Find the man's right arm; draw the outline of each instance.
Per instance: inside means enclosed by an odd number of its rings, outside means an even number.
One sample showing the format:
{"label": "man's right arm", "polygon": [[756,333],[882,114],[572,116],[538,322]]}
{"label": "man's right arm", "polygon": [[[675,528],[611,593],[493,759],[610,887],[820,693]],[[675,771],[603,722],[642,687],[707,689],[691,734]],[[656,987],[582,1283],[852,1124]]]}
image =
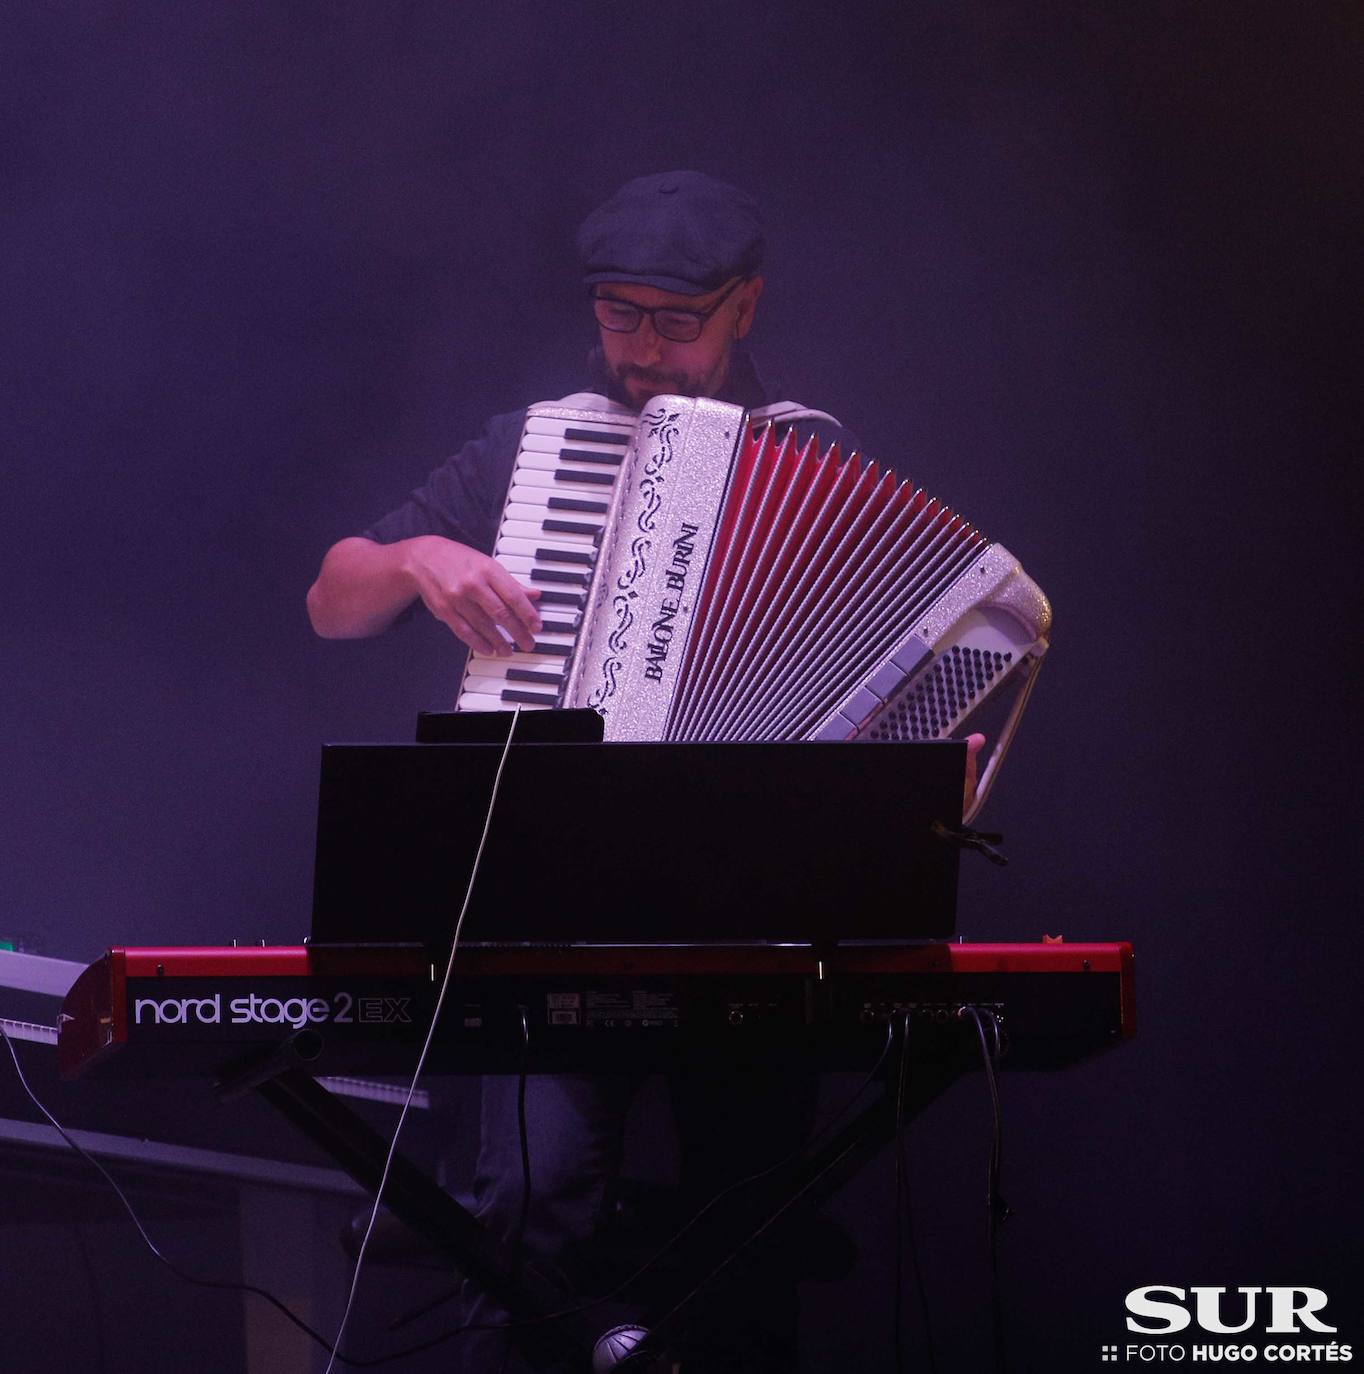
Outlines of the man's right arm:
{"label": "man's right arm", "polygon": [[342,539],[328,550],[306,601],[314,632],[325,638],[362,638],[386,630],[408,606],[418,599],[463,642],[481,653],[508,654],[513,650],[496,627],[501,626],[523,652],[530,650],[541,623],[532,599],[539,593],[522,587],[493,559],[462,543],[436,535],[422,535],[383,544],[360,536]]}

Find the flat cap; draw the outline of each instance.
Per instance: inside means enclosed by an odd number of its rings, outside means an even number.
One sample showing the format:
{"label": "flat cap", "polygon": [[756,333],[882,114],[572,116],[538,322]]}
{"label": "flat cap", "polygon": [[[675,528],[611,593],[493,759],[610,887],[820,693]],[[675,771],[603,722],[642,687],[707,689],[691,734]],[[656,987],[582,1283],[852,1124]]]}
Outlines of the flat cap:
{"label": "flat cap", "polygon": [[586,218],[578,232],[577,245],[587,284],[627,281],[685,295],[700,295],[713,291],[735,276],[747,276],[760,268],[765,244],[760,212],[753,197],[735,187],[693,170],[648,175],[630,181]]}

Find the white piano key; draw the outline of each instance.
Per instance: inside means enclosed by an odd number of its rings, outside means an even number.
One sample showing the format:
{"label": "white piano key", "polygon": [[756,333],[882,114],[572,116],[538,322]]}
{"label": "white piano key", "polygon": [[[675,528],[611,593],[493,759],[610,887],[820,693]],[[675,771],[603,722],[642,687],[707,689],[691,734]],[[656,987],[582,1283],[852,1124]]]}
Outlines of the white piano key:
{"label": "white piano key", "polygon": [[567,589],[586,591],[592,570],[584,566],[553,565],[542,563],[531,557],[519,554],[498,552],[495,560],[517,579],[530,586],[554,586],[553,578],[549,583],[534,583],[529,581],[529,575],[535,571],[551,571],[579,575],[588,580],[581,583],[575,581],[561,584]]}
{"label": "white piano key", "polygon": [[[517,651],[508,657],[478,656],[470,654],[467,667],[466,685],[472,688],[475,682],[490,683],[505,681],[510,670],[527,670],[554,677],[560,685],[566,676],[568,659],[559,655],[525,654]],[[485,686],[477,690],[492,690]],[[537,640],[545,638],[538,635]]]}
{"label": "white piano key", "polygon": [[603,415],[600,420],[594,419],[590,421],[553,419],[529,414],[525,428],[526,434],[566,436],[567,431],[608,433],[620,435],[628,441],[634,434],[636,423],[632,417]]}
{"label": "white piano key", "polygon": [[[602,488],[599,494],[591,494],[558,490],[556,484],[523,484],[514,482],[509,491],[508,500],[521,505],[534,505],[548,510],[557,508],[550,507],[549,502],[554,499],[585,502],[605,508],[609,507],[612,489]],[[567,512],[569,518],[600,519],[605,521],[605,509],[601,511]]]}
{"label": "white piano key", "polygon": [[622,459],[627,450],[627,446],[596,442],[549,435],[527,434],[522,440],[519,452],[524,453],[529,452],[558,455],[563,449],[573,449],[615,456]]}
{"label": "white piano key", "polygon": [[532,710],[555,709],[549,704],[521,703],[510,703],[503,701],[499,695],[495,695],[465,691],[458,698],[457,709],[461,711],[500,711],[512,709],[513,705],[520,705],[522,710]]}
{"label": "white piano key", "polygon": [[[588,527],[581,536],[590,541],[593,533],[605,527],[605,516],[597,513],[559,510],[549,507],[545,502],[538,505],[514,501],[509,503],[504,512],[503,532],[512,533],[512,524],[519,523],[532,525],[538,530],[545,520],[561,521]],[[556,537],[572,537],[561,531]]]}
{"label": "white piano key", "polygon": [[494,678],[480,675],[467,677],[464,690],[492,696],[496,696],[506,689],[534,691],[549,696],[557,696],[563,685],[563,678],[555,683],[536,683],[504,678]]}
{"label": "white piano key", "polygon": [[[603,476],[618,476],[619,470],[614,468],[599,468],[591,470],[570,466],[558,465],[557,472],[528,467],[516,471],[514,475],[514,485],[557,489],[558,494],[583,494],[585,499],[594,499],[592,493],[600,493],[601,499],[608,500],[615,484],[598,480]],[[581,476],[583,481],[560,480],[559,473]]]}
{"label": "white piano key", "polygon": [[[522,669],[526,665],[514,663],[511,658],[500,658],[485,656],[476,659],[472,654],[469,660],[469,672],[481,679],[494,680],[506,678],[509,671]],[[528,655],[538,661],[532,671],[551,675],[560,681],[566,672],[566,660],[557,656]]]}
{"label": "white piano key", "polygon": [[595,552],[596,545],[592,533],[569,532],[556,530],[546,532],[543,528],[543,520],[509,519],[505,520],[500,531],[499,544],[503,539],[525,541],[541,546],[550,544],[589,553]]}
{"label": "white piano key", "polygon": [[[558,536],[541,535],[529,538],[523,538],[508,536],[498,537],[494,552],[499,557],[504,554],[528,556],[545,563],[564,563],[570,567],[590,571],[591,564],[580,561],[584,555],[591,557],[596,553],[590,541],[575,543]],[[566,555],[560,559],[554,555]]]}
{"label": "white piano key", "polygon": [[[531,636],[538,643],[543,643],[572,646],[578,637],[577,632],[561,632],[550,630],[543,630]],[[475,654],[471,651],[469,658],[471,663],[481,661],[490,664],[505,664],[519,658],[532,658],[542,662],[545,656],[539,656],[532,654],[523,654],[519,649],[515,649],[511,657]],[[514,642],[501,627],[494,627],[507,643],[514,646]],[[549,656],[557,663],[561,656]]]}
{"label": "white piano key", "polygon": [[517,457],[514,470],[518,474],[527,470],[555,471],[573,465],[561,458],[558,451],[550,453],[523,450]]}
{"label": "white piano key", "polygon": [[[572,644],[578,637],[578,629],[563,631],[550,628],[543,628],[532,636],[537,642],[560,643]],[[560,616],[554,614],[558,608],[548,607],[542,611],[542,622],[547,619],[551,625],[567,619],[568,615]],[[503,626],[496,626],[496,630],[508,644],[514,646],[514,642]],[[492,655],[476,655],[492,663],[503,663],[507,661],[504,657]],[[471,652],[471,660],[476,656]]]}
{"label": "white piano key", "polygon": [[[562,667],[570,661],[569,654],[546,652],[523,652],[517,650],[504,660],[510,666],[538,671],[550,664]],[[536,635],[535,640],[537,645],[542,644],[553,647],[566,637],[559,636]],[[567,645],[561,645],[571,652],[573,645],[573,637],[567,637]]]}

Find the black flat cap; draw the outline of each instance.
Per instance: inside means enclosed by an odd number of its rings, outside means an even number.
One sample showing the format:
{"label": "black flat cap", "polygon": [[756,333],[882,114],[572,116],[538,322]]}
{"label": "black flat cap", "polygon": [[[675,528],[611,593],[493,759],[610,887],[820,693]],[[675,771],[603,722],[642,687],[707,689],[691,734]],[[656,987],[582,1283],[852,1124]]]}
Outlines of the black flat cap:
{"label": "black flat cap", "polygon": [[750,275],[761,267],[764,245],[762,222],[756,202],[749,194],[697,171],[679,171],[646,176],[630,181],[587,217],[578,232],[577,245],[587,284],[627,281],[681,294],[701,295],[715,290],[734,277]]}

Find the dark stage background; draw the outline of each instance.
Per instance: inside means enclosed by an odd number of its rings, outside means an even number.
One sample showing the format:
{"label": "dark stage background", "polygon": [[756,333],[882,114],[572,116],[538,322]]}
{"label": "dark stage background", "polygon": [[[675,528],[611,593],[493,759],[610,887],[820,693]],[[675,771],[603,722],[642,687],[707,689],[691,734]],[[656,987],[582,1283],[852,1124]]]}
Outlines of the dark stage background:
{"label": "dark stage background", "polygon": [[[1136,1284],[1310,1284],[1327,1290],[1341,1341],[1364,1341],[1351,1254],[1358,1251],[1351,713],[1359,507],[1341,418],[1357,382],[1361,25],[1356,6],[1232,4],[765,4],[105,3],[8,9],[0,109],[4,178],[5,450],[3,806],[0,930],[42,953],[87,960],[109,943],[296,941],[307,929],[318,748],[325,739],[409,739],[415,710],[451,699],[453,642],[428,621],[367,643],[323,643],[310,636],[302,598],[326,545],[385,511],[490,414],[577,389],[590,334],[570,246],[579,218],[629,175],[693,165],[753,188],[767,206],[772,249],[753,351],[782,393],[828,410],[1019,555],[1056,605],[1055,645],[1004,779],[984,818],[1008,835],[1009,869],[967,864],[961,927],[971,939],[1130,938],[1139,952],[1140,1037],[1120,1052],[1058,1077],[1008,1079],[1004,1278],[1017,1369],[1098,1368],[1098,1343],[1125,1341],[1123,1295]],[[984,1084],[969,1081],[915,1128],[920,1233],[943,1369],[985,1368]],[[889,1367],[888,1167],[859,1181],[841,1208],[864,1244],[857,1276],[809,1295],[810,1368]],[[212,1308],[212,1302],[152,1277],[144,1301]],[[29,1310],[25,1338],[36,1346],[48,1313]]]}

